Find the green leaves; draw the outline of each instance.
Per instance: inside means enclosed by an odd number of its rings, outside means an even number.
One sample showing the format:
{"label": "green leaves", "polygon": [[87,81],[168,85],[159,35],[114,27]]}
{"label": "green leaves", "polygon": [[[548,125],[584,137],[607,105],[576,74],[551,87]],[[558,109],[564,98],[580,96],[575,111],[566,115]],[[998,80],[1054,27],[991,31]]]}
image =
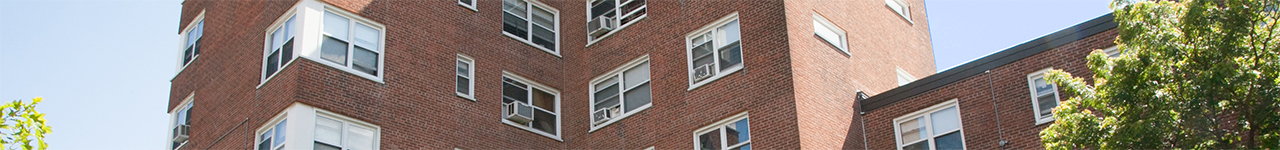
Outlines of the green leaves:
{"label": "green leaves", "polygon": [[1116,42],[1122,55],[1115,58],[1108,57],[1100,51],[1095,51],[1088,57],[1089,69],[1095,73],[1092,85],[1081,78],[1059,71],[1052,71],[1047,79],[1061,87],[1072,97],[1055,109],[1055,123],[1040,133],[1047,149],[1165,149],[1184,148],[1207,149],[1242,148],[1280,148],[1280,72],[1280,30],[1277,26],[1279,0],[1144,1],[1118,0],[1112,3],[1119,32]]}
{"label": "green leaves", "polygon": [[24,103],[20,100],[16,100],[12,102],[0,106],[0,130],[0,149],[8,150],[20,148],[24,150],[29,150],[37,148],[31,144],[32,140],[33,136],[38,145],[38,149],[43,150],[48,148],[47,144],[44,140],[44,135],[51,132],[51,128],[47,125],[43,113],[40,113],[35,110],[35,105],[43,100],[37,96],[29,103]]}

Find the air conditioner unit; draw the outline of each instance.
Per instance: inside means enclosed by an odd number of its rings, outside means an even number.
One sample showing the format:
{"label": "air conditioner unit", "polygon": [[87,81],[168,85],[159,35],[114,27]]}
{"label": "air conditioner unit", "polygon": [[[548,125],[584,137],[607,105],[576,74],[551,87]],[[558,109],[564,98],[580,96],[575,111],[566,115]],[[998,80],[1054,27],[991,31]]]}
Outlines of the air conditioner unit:
{"label": "air conditioner unit", "polygon": [[173,142],[180,142],[178,143],[188,140],[190,127],[189,125],[177,125],[173,130],[174,135],[173,140]]}
{"label": "air conditioner unit", "polygon": [[521,102],[517,101],[513,102],[504,104],[503,111],[503,118],[513,121],[517,123],[527,123],[533,120],[532,115],[533,117],[533,108],[528,104]]}
{"label": "air conditioner unit", "polygon": [[693,76],[695,81],[700,81],[707,78],[711,77],[713,74],[711,69],[714,69],[713,64],[706,64],[697,67],[693,69]]}
{"label": "air conditioner unit", "polygon": [[615,106],[608,108],[597,110],[591,114],[593,114],[593,116],[594,120],[593,125],[598,125],[608,121],[614,118],[618,117],[622,115],[622,111],[621,110],[620,105],[615,105]]}
{"label": "air conditioner unit", "polygon": [[589,21],[587,27],[592,37],[598,37],[603,35],[615,29],[618,25],[616,21],[615,21],[613,17],[598,17]]}

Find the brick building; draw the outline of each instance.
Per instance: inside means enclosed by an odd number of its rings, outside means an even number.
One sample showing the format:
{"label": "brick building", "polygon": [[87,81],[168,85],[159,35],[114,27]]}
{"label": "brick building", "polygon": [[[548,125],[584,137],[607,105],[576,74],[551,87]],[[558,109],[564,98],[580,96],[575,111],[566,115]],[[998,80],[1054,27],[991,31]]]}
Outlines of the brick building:
{"label": "brick building", "polygon": [[691,148],[848,149],[865,147],[861,142],[848,142],[863,136],[853,120],[861,120],[853,100],[857,92],[880,93],[934,72],[927,19],[922,0],[848,1],[770,0],[719,0],[697,1],[669,0],[311,0],[240,1],[185,0],[178,29],[181,41],[167,111],[172,115],[166,149],[450,149],[686,149]]}
{"label": "brick building", "polygon": [[[864,129],[866,138],[847,138],[846,147],[867,143],[866,149],[944,149],[955,148],[978,149],[1044,149],[1038,134],[1053,122],[1051,110],[1071,95],[1063,95],[1057,87],[1044,81],[1044,72],[1053,69],[1061,69],[1078,77],[1085,77],[1087,82],[1091,82],[1092,71],[1088,70],[1086,56],[1094,50],[1102,49],[1113,57],[1117,55],[1114,41],[1118,33],[1111,13],[986,56],[897,88],[883,92],[864,100],[860,100],[856,106],[863,114],[863,120],[856,120],[851,130]],[[858,132],[850,131],[848,136],[856,136]]]}

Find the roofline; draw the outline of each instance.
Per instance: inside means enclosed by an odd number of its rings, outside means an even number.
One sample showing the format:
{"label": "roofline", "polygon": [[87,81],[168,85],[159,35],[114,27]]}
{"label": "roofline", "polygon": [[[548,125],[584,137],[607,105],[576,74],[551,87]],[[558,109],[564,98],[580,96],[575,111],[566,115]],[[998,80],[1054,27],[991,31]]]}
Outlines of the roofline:
{"label": "roofline", "polygon": [[1020,44],[949,69],[896,88],[880,93],[858,103],[863,113],[869,112],[895,103],[952,83],[1016,61],[1084,38],[1117,27],[1113,14],[1108,13],[1101,16],[1055,32]]}

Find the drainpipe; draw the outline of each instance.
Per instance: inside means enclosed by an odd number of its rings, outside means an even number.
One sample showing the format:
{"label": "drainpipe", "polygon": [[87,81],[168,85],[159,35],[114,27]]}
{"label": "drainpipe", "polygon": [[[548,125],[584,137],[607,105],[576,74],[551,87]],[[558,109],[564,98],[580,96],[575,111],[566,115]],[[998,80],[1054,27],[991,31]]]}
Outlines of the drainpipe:
{"label": "drainpipe", "polygon": [[1005,148],[1005,147],[1009,142],[1004,139],[1003,136],[1003,130],[1001,124],[1000,118],[1000,114],[998,108],[998,102],[996,99],[993,86],[993,81],[990,74],[990,70],[986,70],[983,74],[987,75],[989,85],[989,89],[991,96],[991,100],[993,104],[993,108],[995,112],[995,116],[997,125],[998,135],[999,139],[998,144],[1001,148]]}

